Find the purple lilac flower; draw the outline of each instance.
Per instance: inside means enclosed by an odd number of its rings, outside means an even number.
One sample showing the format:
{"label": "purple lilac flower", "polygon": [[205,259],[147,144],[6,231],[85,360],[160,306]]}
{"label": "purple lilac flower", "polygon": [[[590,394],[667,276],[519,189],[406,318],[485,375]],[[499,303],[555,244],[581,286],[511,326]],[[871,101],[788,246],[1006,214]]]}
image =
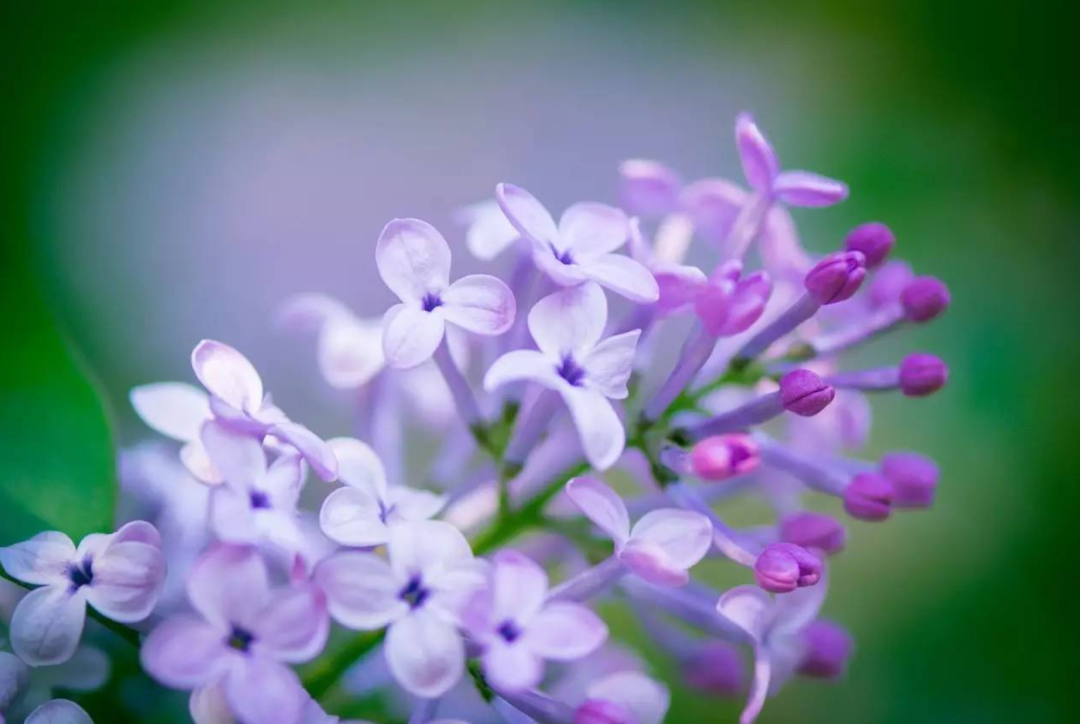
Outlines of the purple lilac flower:
{"label": "purple lilac flower", "polygon": [[670,703],[670,694],[665,686],[645,675],[634,671],[626,671],[613,674],[591,685],[587,692],[587,698],[574,712],[573,724],[662,724]]}
{"label": "purple lilac flower", "polygon": [[466,244],[470,252],[480,261],[490,261],[494,259],[520,239],[519,231],[512,225],[495,199],[469,205],[458,210],[455,220],[467,227]]}
{"label": "purple lilac flower", "polygon": [[284,302],[278,312],[277,318],[280,325],[291,330],[314,332],[317,336],[317,358],[319,368],[325,380],[334,388],[347,390],[363,386],[371,380],[383,369],[385,362],[381,344],[382,324],[381,319],[362,319],[354,315],[344,304],[328,296],[315,293],[305,293],[292,296]]}
{"label": "purple lilac flower", "polygon": [[662,315],[672,315],[691,307],[705,288],[708,278],[698,267],[682,264],[672,260],[665,259],[656,253],[645,236],[638,217],[629,219],[629,249],[632,258],[640,263],[654,275],[658,289],[657,312]]}
{"label": "purple lilac flower", "polygon": [[177,382],[162,382],[149,384],[133,388],[129,396],[134,410],[147,425],[159,433],[184,444],[180,452],[180,458],[192,475],[205,483],[221,483],[220,475],[212,466],[201,443],[200,436],[202,425],[212,418],[209,395],[195,386]]}
{"label": "purple lilac flower", "polygon": [[38,706],[26,719],[24,724],[93,724],[91,717],[77,704],[67,699],[57,699]]}
{"label": "purple lilac flower", "polygon": [[124,526],[112,534],[92,534],[85,537],[77,548],[67,535],[57,532],[41,533],[27,541],[0,549],[0,564],[12,578],[38,587],[21,599],[15,608],[10,627],[11,647],[22,660],[33,666],[55,665],[69,660],[76,651],[83,631],[87,604],[106,617],[122,623],[133,623],[145,619],[153,610],[163,585],[166,569],[159,532],[147,522],[137,521]]}

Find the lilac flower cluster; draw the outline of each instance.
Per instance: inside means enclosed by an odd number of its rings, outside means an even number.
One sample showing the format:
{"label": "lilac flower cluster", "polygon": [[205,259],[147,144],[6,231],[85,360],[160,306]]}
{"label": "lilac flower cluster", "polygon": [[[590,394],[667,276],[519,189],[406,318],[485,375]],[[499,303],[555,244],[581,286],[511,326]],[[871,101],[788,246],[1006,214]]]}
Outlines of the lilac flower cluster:
{"label": "lilac flower cluster", "polygon": [[[597,604],[623,605],[685,673],[685,684],[723,697],[748,692],[741,722],[749,724],[791,676],[839,677],[854,647],[845,629],[819,617],[829,579],[827,560],[844,548],[848,536],[842,519],[805,508],[811,493],[833,496],[851,519],[882,522],[895,511],[930,507],[939,470],[917,453],[894,452],[875,462],[848,457],[869,435],[869,393],[892,391],[919,398],[942,388],[949,373],[940,358],[918,352],[882,369],[842,369],[842,353],[900,327],[926,323],[946,311],[947,286],[889,258],[896,239],[880,222],[856,227],[837,251],[816,259],[801,247],[789,209],[834,205],[849,195],[845,184],[813,173],[786,170],[749,114],[736,119],[735,142],[748,189],[716,177],[685,184],[665,165],[639,159],[622,164],[622,206],[574,203],[557,220],[537,198],[519,186],[498,184],[493,200],[462,210],[467,249],[482,260],[513,256],[510,285],[486,274],[451,278],[451,246],[434,226],[416,219],[393,220],[378,239],[374,258],[382,280],[399,300],[380,320],[359,318],[338,301],[316,294],[297,295],[284,303],[278,319],[286,329],[315,334],[319,369],[327,384],[356,396],[354,436],[324,440],[276,407],[251,361],[224,342],[202,341],[191,354],[192,372],[203,388],[173,381],[134,388],[130,401],[146,424],[181,446],[143,445],[123,453],[121,472],[129,509],[147,517],[76,544],[58,531],[0,550],[5,576],[22,585],[4,589],[11,653],[0,653],[0,711],[28,713],[30,722],[90,721],[75,702],[50,699],[40,673],[78,660],[87,610],[138,646],[144,670],[166,687],[190,691],[190,716],[201,724],[327,724],[374,692],[411,722],[492,721],[580,724],[656,724],[665,718],[670,694],[639,659],[613,642]],[[767,525],[737,529],[722,519],[718,503],[738,495],[758,495],[776,514]],[[720,592],[690,574],[708,556],[744,566],[748,583]],[[432,437],[441,441],[424,474],[418,461]],[[688,328],[680,352],[666,356],[671,334]],[[711,270],[689,263],[690,254],[714,258]],[[310,471],[331,486],[304,487]]]}

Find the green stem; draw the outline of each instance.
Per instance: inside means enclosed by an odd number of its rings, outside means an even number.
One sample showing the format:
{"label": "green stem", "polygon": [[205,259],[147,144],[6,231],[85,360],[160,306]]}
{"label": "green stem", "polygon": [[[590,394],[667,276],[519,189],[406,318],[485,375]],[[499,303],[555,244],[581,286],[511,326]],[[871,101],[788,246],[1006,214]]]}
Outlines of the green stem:
{"label": "green stem", "polygon": [[385,630],[362,633],[351,639],[330,656],[319,659],[308,669],[303,678],[304,686],[316,701],[329,692],[351,666],[376,647],[384,638]]}

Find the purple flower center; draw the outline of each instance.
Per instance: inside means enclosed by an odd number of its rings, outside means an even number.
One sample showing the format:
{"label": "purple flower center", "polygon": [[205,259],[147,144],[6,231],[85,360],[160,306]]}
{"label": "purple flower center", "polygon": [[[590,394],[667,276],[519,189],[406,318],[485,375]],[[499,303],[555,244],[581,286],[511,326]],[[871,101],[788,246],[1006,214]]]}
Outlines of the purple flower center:
{"label": "purple flower center", "polygon": [[430,312],[444,304],[438,294],[428,292],[422,299],[422,307],[425,312]]}
{"label": "purple flower center", "polygon": [[386,503],[381,500],[379,502],[379,517],[381,522],[385,524],[387,523],[390,516],[395,511],[395,506],[391,505],[387,507]]}
{"label": "purple flower center", "polygon": [[267,494],[261,491],[251,491],[249,498],[250,498],[250,504],[253,509],[268,509],[272,507],[270,500]]}
{"label": "purple flower center", "polygon": [[255,637],[252,633],[241,627],[234,625],[231,630],[229,638],[227,643],[229,647],[244,653],[248,652]]}
{"label": "purple flower center", "polygon": [[570,251],[570,250],[559,251],[554,245],[550,245],[552,252],[556,259],[565,265],[571,265],[575,263]]}
{"label": "purple flower center", "polygon": [[72,591],[77,590],[83,586],[91,584],[93,580],[93,572],[92,561],[90,557],[86,557],[80,564],[70,564],[68,573],[72,586]]}
{"label": "purple flower center", "polygon": [[496,632],[508,643],[512,643],[519,638],[522,632],[513,620],[506,620],[497,628]]}
{"label": "purple flower center", "polygon": [[571,355],[567,354],[563,358],[561,363],[556,370],[559,375],[570,384],[574,386],[581,386],[586,373],[584,368],[577,364]]}
{"label": "purple flower center", "polygon": [[420,576],[413,576],[408,583],[399,593],[399,599],[406,602],[412,609],[419,608],[430,595],[430,590],[424,587]]}
{"label": "purple flower center", "polygon": [[739,469],[742,463],[743,463],[752,457],[751,453],[744,445],[734,444],[729,447],[730,463],[730,467],[733,469]]}

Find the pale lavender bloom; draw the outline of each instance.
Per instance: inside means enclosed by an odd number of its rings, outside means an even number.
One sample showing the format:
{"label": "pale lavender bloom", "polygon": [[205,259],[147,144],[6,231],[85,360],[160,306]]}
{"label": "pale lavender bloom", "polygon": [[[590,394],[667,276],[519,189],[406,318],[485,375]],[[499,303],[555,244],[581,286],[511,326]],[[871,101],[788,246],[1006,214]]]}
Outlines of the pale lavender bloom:
{"label": "pale lavender bloom", "polygon": [[652,303],[659,299],[658,285],[652,274],[640,263],[630,258],[612,253],[625,244],[629,233],[627,217],[620,209],[597,203],[580,203],[572,205],[563,214],[557,227],[551,215],[539,201],[525,190],[510,184],[500,184],[496,190],[496,198],[509,220],[532,246],[533,259],[537,266],[560,286],[575,286],[591,280],[635,302]]}
{"label": "pale lavender bloom", "polygon": [[480,261],[490,261],[494,259],[520,239],[520,234],[508,220],[495,199],[476,203],[460,208],[455,215],[455,220],[467,227],[466,236],[466,244],[470,252]]}
{"label": "pale lavender bloom", "polygon": [[671,315],[689,308],[705,286],[707,278],[702,270],[694,266],[680,264],[660,258],[654,251],[642,232],[639,219],[635,217],[629,220],[629,248],[631,257],[647,268],[653,275],[658,285],[659,297],[656,304],[658,312],[663,315]]}
{"label": "pale lavender bloom", "polygon": [[344,304],[328,296],[314,293],[304,293],[292,296],[284,302],[277,315],[279,324],[289,329],[314,332],[317,336],[317,356],[319,369],[328,384],[337,389],[354,389],[365,385],[384,368],[385,362],[381,344],[382,324],[381,319],[363,319],[356,316]]}
{"label": "pale lavender bloom", "polygon": [[676,172],[665,164],[656,161],[644,159],[631,159],[620,163],[619,170],[621,180],[620,195],[622,205],[630,212],[645,218],[655,218],[678,212],[681,205],[680,196],[682,192],[683,182]]}
{"label": "pale lavender bloom", "polygon": [[627,398],[627,387],[640,330],[635,330],[600,340],[607,321],[607,301],[600,287],[591,282],[551,294],[534,305],[528,316],[529,331],[540,350],[515,350],[500,357],[487,371],[483,386],[489,391],[515,381],[531,381],[559,393],[567,406],[578,432],[585,455],[593,467],[602,470],[614,464],[623,451],[625,439],[622,423],[609,400]]}
{"label": "pale lavender bloom", "polygon": [[292,446],[301,454],[320,478],[329,481],[336,478],[337,465],[332,453],[323,441],[307,428],[292,421],[264,395],[263,382],[251,362],[237,350],[223,343],[211,340],[202,340],[192,352],[192,365],[197,377],[210,393],[210,405],[214,418],[232,429],[261,440],[268,436]]}
{"label": "pale lavender bloom", "polygon": [[31,666],[53,665],[67,661],[75,653],[84,627],[87,603],[106,617],[126,624],[144,620],[155,606],[165,578],[166,567],[158,531],[149,523],[137,521],[125,525],[113,534],[92,534],[84,537],[77,549],[68,536],[59,532],[44,532],[22,543],[0,549],[0,563],[11,578],[37,586],[18,603],[12,617],[10,630],[12,649]]}
{"label": "pale lavender bloom", "polygon": [[567,495],[589,519],[611,537],[615,545],[615,555],[632,572],[651,583],[666,586],[682,586],[689,581],[688,569],[698,563],[708,552],[712,539],[712,525],[706,517],[696,512],[671,508],[654,510],[647,513],[631,528],[628,511],[623,501],[610,487],[591,476],[571,479],[566,486]]}
{"label": "pale lavender bloom", "polygon": [[[226,694],[224,680],[193,690],[189,702],[189,712],[195,724],[240,724],[230,708]],[[372,724],[361,720],[343,720],[336,716],[327,714],[318,703],[304,692],[305,700],[300,718],[297,724]]]}
{"label": "pale lavender bloom", "polygon": [[315,579],[327,595],[330,613],[341,625],[360,630],[371,630],[388,627],[385,646],[386,660],[393,676],[406,689],[419,697],[434,698],[446,693],[462,676],[465,666],[464,642],[457,628],[463,607],[484,581],[484,562],[473,557],[468,542],[457,528],[442,521],[422,521],[392,527],[387,547],[388,561],[370,553],[351,551],[340,552],[321,562],[316,568]]}
{"label": "pale lavender bloom", "polygon": [[170,618],[153,630],[144,643],[140,658],[145,669],[162,684],[182,690],[206,688],[220,682],[231,713],[247,724],[299,724],[307,697],[297,676],[287,665],[311,660],[324,648],[329,628],[325,598],[315,585],[298,581],[285,588],[271,589],[266,564],[254,548],[220,544],[209,550],[196,564],[188,577],[188,595],[195,612]]}
{"label": "pale lavender bloom", "polygon": [[772,291],[772,283],[765,272],[756,272],[743,277],[741,262],[733,260],[719,266],[694,299],[695,311],[704,328],[711,337],[724,337],[737,335],[747,330],[761,317]]}
{"label": "pale lavender bloom", "polygon": [[587,699],[575,710],[573,724],[662,724],[670,704],[670,694],[666,686],[645,675],[634,671],[625,671],[610,675],[591,685],[587,692]]}
{"label": "pale lavender bloom", "polygon": [[445,496],[401,486],[388,486],[385,469],[375,452],[363,442],[350,438],[337,438],[329,442],[339,462],[339,480],[346,485],[334,491],[324,501],[320,514],[320,526],[328,537],[343,545],[357,547],[371,547],[388,543],[392,526],[411,521],[425,520],[434,516],[446,504]]}
{"label": "pale lavender bloom", "polygon": [[70,700],[62,699],[57,699],[38,706],[26,719],[24,724],[93,724],[92,719],[80,706]]}
{"label": "pale lavender bloom", "polygon": [[469,275],[450,283],[451,252],[447,242],[434,227],[418,219],[394,219],[383,229],[376,246],[376,263],[382,280],[402,302],[388,309],[383,321],[383,349],[388,364],[400,368],[414,367],[431,358],[443,339],[447,323],[477,334],[492,336],[501,334],[511,328],[516,312],[514,296],[503,282],[489,275]]}
{"label": "pale lavender bloom", "polygon": [[463,613],[463,621],[471,639],[483,648],[482,659],[486,678],[497,691],[517,692],[537,686],[543,678],[544,660],[571,661],[584,657],[598,648],[607,638],[607,627],[595,613],[580,604],[562,601],[548,601],[548,579],[544,569],[523,554],[513,550],[502,550],[493,557],[488,584],[475,595]]}
{"label": "pale lavender bloom", "polygon": [[[110,663],[106,654],[100,649],[90,646],[80,646],[67,662],[53,666],[28,667],[18,656],[0,650],[0,712],[12,721],[23,721],[28,713],[53,698],[55,690],[59,689],[71,692],[89,692],[101,688],[109,678]],[[25,589],[18,588],[25,595]]]}
{"label": "pale lavender bloom", "polygon": [[132,406],[141,419],[151,428],[165,436],[184,443],[180,453],[181,460],[194,477],[203,482],[213,484],[221,482],[220,474],[214,469],[207,456],[200,439],[201,426],[213,417],[210,407],[209,395],[195,386],[178,382],[162,382],[133,387],[129,395]]}

